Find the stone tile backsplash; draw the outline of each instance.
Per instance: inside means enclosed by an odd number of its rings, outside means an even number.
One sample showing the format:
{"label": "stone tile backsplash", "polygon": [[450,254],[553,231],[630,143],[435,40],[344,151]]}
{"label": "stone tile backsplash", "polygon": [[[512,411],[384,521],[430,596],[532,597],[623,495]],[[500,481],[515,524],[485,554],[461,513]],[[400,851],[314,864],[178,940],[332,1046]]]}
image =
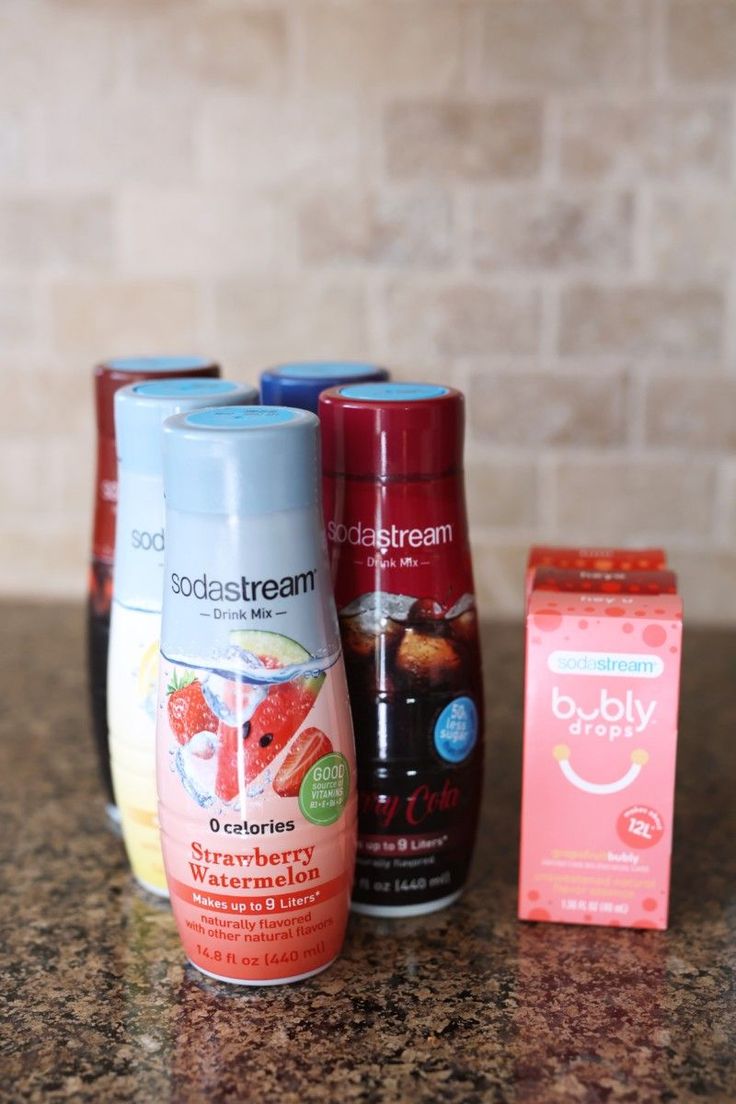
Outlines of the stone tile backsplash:
{"label": "stone tile backsplash", "polygon": [[261,367],[282,359],[333,356],[381,360],[400,378],[446,380],[468,394],[468,487],[479,591],[484,614],[520,616],[523,555],[531,541],[664,542],[682,576],[688,616],[694,620],[736,621],[736,4],[731,0],[147,0],[7,0],[0,11],[0,341],[4,390],[0,421],[0,592],[78,597],[84,592],[94,460],[90,372],[95,360],[118,353],[193,351],[218,357],[230,377],[255,381]]}

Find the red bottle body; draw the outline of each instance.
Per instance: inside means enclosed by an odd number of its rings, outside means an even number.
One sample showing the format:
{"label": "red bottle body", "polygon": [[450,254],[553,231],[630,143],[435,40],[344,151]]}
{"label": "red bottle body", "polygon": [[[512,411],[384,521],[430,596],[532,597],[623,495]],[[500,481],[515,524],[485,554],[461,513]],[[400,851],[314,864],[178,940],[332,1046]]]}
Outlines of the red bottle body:
{"label": "red bottle body", "polygon": [[[396,398],[385,415],[368,400],[355,400],[364,410],[344,410],[354,392],[371,395],[369,388],[335,388],[321,402],[324,465],[323,488],[326,527],[352,707],[358,760],[359,838],[353,906],[357,911],[389,916],[428,912],[451,902],[463,888],[473,848],[482,788],[483,708],[479,642],[462,475],[462,396],[445,388],[439,396],[407,400],[405,417]],[[373,385],[393,395],[402,385]],[[435,447],[429,451],[423,424]]]}

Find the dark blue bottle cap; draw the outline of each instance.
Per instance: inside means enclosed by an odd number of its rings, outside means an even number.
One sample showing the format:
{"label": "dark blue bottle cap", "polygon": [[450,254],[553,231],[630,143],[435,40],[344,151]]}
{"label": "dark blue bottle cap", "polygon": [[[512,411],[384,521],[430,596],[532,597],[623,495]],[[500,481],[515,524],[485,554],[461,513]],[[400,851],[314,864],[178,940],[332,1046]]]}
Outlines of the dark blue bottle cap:
{"label": "dark blue bottle cap", "polygon": [[322,391],[343,384],[389,380],[389,374],[386,369],[368,362],[346,361],[304,361],[280,364],[263,372],[260,379],[262,403],[268,405],[281,405],[303,409],[317,413],[319,396]]}

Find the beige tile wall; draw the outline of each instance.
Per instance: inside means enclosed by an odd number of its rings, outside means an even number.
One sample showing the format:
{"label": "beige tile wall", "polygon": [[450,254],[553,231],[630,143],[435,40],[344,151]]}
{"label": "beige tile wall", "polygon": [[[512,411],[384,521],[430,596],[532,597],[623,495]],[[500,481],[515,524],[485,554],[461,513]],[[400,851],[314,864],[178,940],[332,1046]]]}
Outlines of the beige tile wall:
{"label": "beige tile wall", "polygon": [[4,0],[0,7],[0,346],[4,388],[0,411],[0,591],[79,596],[84,588],[93,461],[90,365],[104,355],[192,350],[221,357],[230,375],[255,381],[260,366],[285,358],[344,355],[385,361],[401,376],[449,381],[465,388],[470,398],[468,474],[479,585],[486,613],[518,614],[523,551],[531,541],[664,542],[672,552],[693,618],[736,619],[736,2],[729,0]]}

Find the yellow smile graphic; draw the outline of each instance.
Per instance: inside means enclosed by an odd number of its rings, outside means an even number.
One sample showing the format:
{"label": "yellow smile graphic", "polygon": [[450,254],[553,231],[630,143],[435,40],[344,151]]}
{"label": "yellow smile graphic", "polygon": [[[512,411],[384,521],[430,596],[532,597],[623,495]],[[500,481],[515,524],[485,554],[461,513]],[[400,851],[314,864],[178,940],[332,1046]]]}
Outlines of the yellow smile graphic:
{"label": "yellow smile graphic", "polygon": [[580,777],[570,763],[571,750],[567,745],[559,744],[553,750],[553,756],[558,761],[561,770],[566,779],[582,791],[594,794],[610,794],[618,792],[626,788],[633,783],[640,773],[642,768],[649,760],[649,753],[642,749],[635,749],[630,755],[631,765],[622,777],[614,781],[606,783],[594,783]]}

